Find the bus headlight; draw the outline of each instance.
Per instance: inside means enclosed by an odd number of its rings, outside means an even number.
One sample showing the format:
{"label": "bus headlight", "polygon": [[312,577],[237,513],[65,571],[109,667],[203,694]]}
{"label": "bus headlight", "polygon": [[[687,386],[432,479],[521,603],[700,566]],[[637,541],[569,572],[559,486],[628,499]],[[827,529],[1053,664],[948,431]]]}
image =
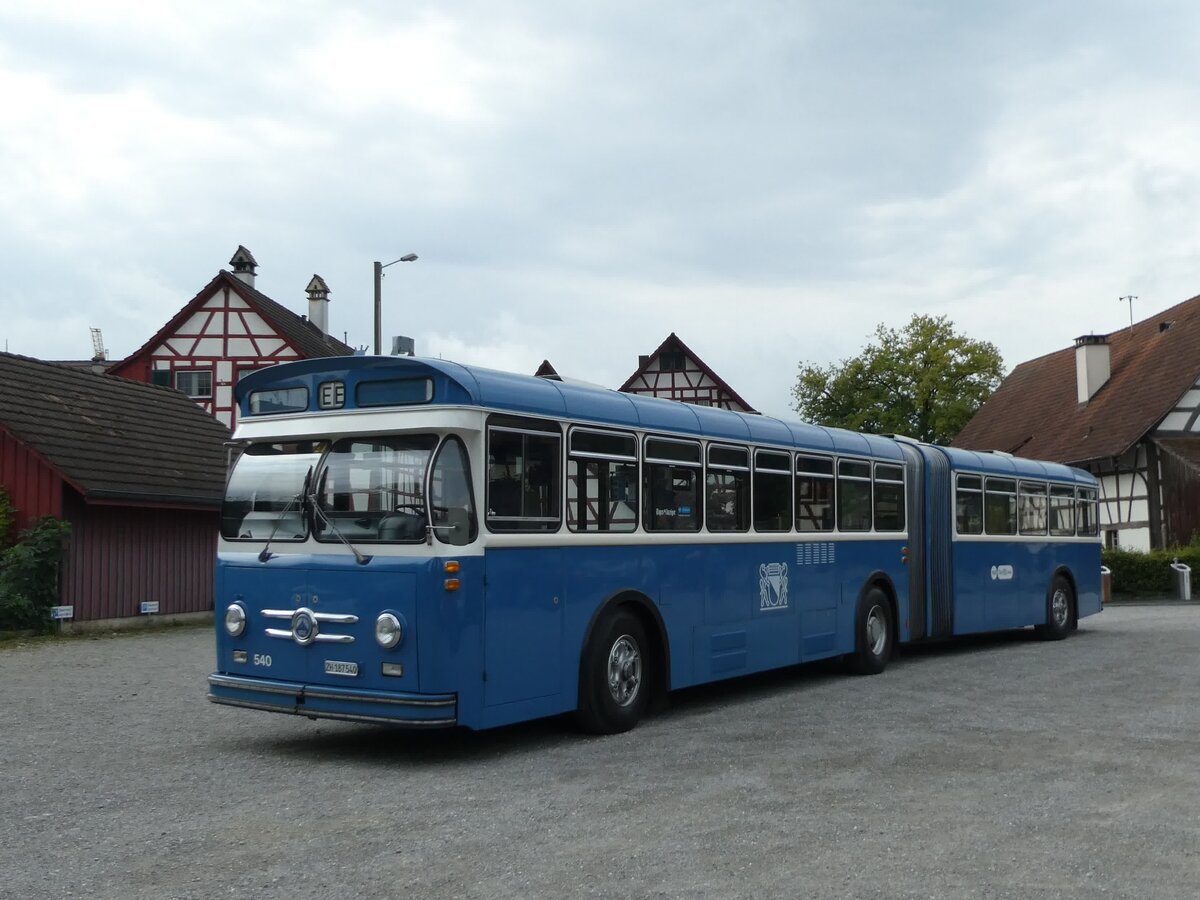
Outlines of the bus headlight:
{"label": "bus headlight", "polygon": [[245,629],[246,617],[244,609],[240,604],[234,603],[229,606],[225,612],[224,621],[224,626],[227,634],[233,637],[237,637],[241,635]]}
{"label": "bus headlight", "polygon": [[403,627],[397,616],[393,613],[385,612],[378,617],[375,624],[374,632],[377,643],[384,649],[392,649],[400,643],[403,637]]}

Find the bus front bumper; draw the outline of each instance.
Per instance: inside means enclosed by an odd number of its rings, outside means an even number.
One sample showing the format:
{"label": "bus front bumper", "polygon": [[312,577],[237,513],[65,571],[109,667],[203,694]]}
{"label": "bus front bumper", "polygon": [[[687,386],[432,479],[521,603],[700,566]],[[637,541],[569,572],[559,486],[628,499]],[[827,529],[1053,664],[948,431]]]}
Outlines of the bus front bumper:
{"label": "bus front bumper", "polygon": [[215,703],[267,711],[356,722],[397,725],[421,728],[451,727],[457,724],[457,696],[453,694],[422,694],[342,689],[291,682],[284,682],[215,673],[209,676],[209,700]]}

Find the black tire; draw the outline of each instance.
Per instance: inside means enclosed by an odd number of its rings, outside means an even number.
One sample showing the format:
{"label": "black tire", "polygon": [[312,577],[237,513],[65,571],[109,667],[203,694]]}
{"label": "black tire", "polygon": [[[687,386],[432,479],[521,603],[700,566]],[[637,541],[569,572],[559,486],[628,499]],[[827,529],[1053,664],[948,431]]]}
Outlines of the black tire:
{"label": "black tire", "polygon": [[585,731],[596,734],[612,734],[628,731],[636,725],[647,708],[650,689],[649,667],[653,663],[648,654],[649,646],[641,623],[636,616],[624,609],[606,615],[597,625],[585,651],[580,673],[579,700],[576,716],[579,726]]}
{"label": "black tire", "polygon": [[1066,638],[1074,626],[1075,618],[1075,596],[1069,581],[1061,574],[1054,577],[1047,592],[1046,599],[1046,623],[1037,627],[1036,632],[1042,640],[1061,640]]}
{"label": "black tire", "polygon": [[892,653],[894,636],[891,608],[886,594],[879,587],[871,587],[860,597],[856,612],[855,628],[856,644],[854,652],[847,657],[847,667],[852,674],[873,675],[884,671]]}

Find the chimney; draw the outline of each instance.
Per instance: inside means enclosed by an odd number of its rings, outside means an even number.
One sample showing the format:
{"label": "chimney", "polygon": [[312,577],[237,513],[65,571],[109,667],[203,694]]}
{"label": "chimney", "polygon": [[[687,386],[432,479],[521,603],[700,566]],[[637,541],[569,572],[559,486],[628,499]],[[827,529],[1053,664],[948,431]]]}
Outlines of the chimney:
{"label": "chimney", "polygon": [[320,275],[314,274],[306,289],[308,296],[308,320],[324,334],[328,334],[328,318],[329,288]]}
{"label": "chimney", "polygon": [[237,278],[250,287],[254,287],[257,263],[252,254],[244,246],[240,245],[230,261],[232,272]]}
{"label": "chimney", "polygon": [[1086,404],[1109,379],[1111,372],[1110,346],[1106,335],[1087,335],[1076,338],[1075,344],[1077,387],[1077,399],[1080,404]]}

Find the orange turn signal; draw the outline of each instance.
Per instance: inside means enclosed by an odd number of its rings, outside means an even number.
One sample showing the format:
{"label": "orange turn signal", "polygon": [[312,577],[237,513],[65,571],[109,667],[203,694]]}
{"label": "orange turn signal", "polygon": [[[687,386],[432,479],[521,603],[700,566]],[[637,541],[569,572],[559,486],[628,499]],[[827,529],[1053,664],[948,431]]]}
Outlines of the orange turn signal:
{"label": "orange turn signal", "polygon": [[457,591],[460,586],[460,580],[456,578],[449,578],[444,581],[445,590],[450,592]]}
{"label": "orange turn signal", "polygon": [[445,561],[443,567],[445,573],[454,574],[460,572],[460,562],[451,560],[449,561]]}

